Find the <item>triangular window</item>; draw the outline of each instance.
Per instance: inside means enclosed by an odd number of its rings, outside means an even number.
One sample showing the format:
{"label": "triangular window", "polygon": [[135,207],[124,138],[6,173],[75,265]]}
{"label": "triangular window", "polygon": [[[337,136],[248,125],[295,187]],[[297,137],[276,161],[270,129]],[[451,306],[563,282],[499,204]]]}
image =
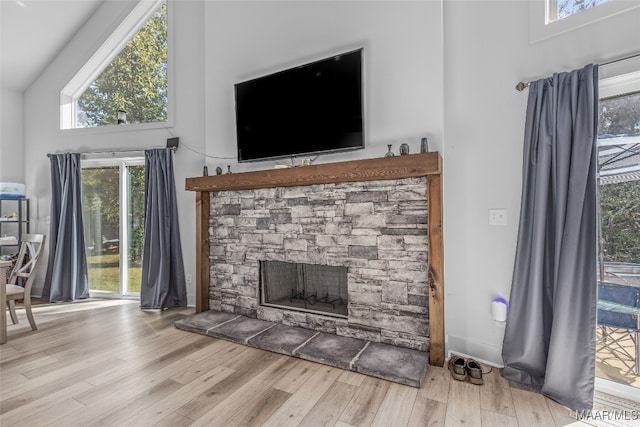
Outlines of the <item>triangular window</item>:
{"label": "triangular window", "polygon": [[168,90],[167,41],[168,23],[167,4],[166,0],[142,0],[64,89],[61,94],[61,129],[82,128],[110,125],[167,122],[168,108]]}

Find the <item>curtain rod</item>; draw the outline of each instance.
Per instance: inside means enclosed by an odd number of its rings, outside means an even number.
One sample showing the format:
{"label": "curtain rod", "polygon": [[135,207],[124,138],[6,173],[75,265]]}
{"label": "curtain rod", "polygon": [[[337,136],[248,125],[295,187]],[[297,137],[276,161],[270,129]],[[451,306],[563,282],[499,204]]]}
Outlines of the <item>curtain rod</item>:
{"label": "curtain rod", "polygon": [[[143,152],[147,149],[153,149],[153,147],[149,148],[135,149],[121,149],[107,150],[81,151],[72,151],[81,155],[90,154],[96,154],[109,153],[113,154],[120,153]],[[59,153],[50,153],[46,155],[49,157]],[[160,148],[165,148],[163,147],[157,147]]]}
{"label": "curtain rod", "polygon": [[[73,151],[76,153],[81,154],[79,155],[94,154],[110,153],[113,155],[120,153],[124,153],[143,152],[149,149],[161,149],[167,147],[147,147],[149,148],[131,149],[118,149],[108,150],[82,151]],[[50,157],[58,153],[48,153],[46,157]]]}
{"label": "curtain rod", "polygon": [[[116,149],[108,150],[106,149],[89,151],[84,151],[76,152],[82,155],[89,154],[94,154],[111,153],[113,156],[117,153],[122,153],[143,152],[147,150],[154,149],[171,149],[175,153],[178,147],[178,138],[171,138],[167,140],[167,145],[164,147],[152,147],[140,148],[120,149]],[[48,152],[47,156],[50,157],[54,154]]]}
{"label": "curtain rod", "polygon": [[[604,62],[598,64],[599,66],[603,66],[619,62],[638,57],[640,57],[640,52],[638,53],[632,54],[627,56]],[[527,82],[523,82],[521,81],[515,86],[515,90],[522,91],[526,88],[531,84],[531,81]]]}

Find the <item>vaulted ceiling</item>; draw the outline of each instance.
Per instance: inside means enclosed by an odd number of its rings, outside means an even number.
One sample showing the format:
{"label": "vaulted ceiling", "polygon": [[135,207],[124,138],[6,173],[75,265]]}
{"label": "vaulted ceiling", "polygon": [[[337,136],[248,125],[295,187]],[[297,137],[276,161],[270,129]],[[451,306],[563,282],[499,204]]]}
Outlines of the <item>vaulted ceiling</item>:
{"label": "vaulted ceiling", "polygon": [[23,92],[29,87],[100,5],[104,0],[0,0],[0,82],[3,88]]}

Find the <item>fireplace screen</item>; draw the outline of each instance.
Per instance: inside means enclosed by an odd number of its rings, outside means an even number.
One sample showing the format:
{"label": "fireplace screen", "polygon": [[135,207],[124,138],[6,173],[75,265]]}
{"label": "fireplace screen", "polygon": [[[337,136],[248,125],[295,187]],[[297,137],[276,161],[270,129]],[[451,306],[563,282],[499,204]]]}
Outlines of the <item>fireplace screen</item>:
{"label": "fireplace screen", "polygon": [[342,267],[273,261],[261,261],[261,302],[266,305],[303,311],[316,312],[338,316],[347,316],[347,305],[348,301],[347,290],[347,267]]}

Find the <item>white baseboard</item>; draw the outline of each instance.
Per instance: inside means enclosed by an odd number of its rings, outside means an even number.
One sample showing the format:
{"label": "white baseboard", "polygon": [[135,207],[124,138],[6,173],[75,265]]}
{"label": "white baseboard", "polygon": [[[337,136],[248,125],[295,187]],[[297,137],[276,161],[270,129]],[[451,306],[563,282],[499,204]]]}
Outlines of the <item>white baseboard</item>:
{"label": "white baseboard", "polygon": [[498,368],[504,367],[501,354],[502,348],[498,347],[482,342],[470,340],[466,338],[451,335],[447,335],[446,339],[447,357],[449,357],[454,354],[467,358],[472,358],[481,363]]}

